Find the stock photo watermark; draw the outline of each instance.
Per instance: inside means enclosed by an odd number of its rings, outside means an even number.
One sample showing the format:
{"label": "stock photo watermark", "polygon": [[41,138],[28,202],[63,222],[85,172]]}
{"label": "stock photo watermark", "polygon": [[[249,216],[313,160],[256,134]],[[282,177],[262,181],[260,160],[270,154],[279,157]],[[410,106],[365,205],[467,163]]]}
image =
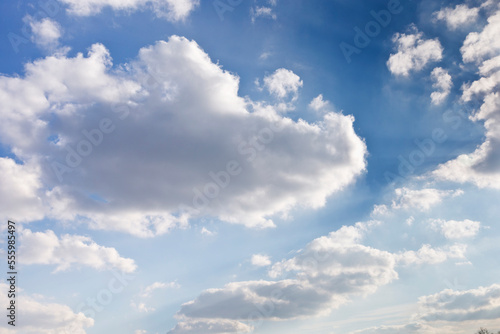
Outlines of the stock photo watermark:
{"label": "stock photo watermark", "polygon": [[393,16],[401,13],[404,9],[399,0],[389,0],[387,4],[387,8],[377,11],[371,10],[370,14],[373,20],[368,21],[364,26],[364,30],[357,26],[356,25],[353,29],[355,33],[352,42],[346,42],[342,41],[339,46],[348,64],[352,62],[351,57],[355,54],[360,54],[364,48],[366,48],[371,42],[375,38],[382,32],[382,29],[387,27],[391,23]]}
{"label": "stock photo watermark", "polygon": [[16,326],[16,290],[17,280],[16,253],[16,227],[15,222],[8,220],[7,225],[7,268],[8,268],[6,281],[8,286],[7,297],[9,302],[7,309],[7,322],[9,326]]}
{"label": "stock photo watermark", "polygon": [[[39,20],[47,18],[54,18],[60,11],[60,6],[56,0],[49,0],[45,1],[41,1],[37,3],[37,11],[32,17],[33,20]],[[29,24],[25,21],[21,29],[20,35],[13,32],[8,33],[7,37],[11,45],[13,50],[16,54],[20,51],[19,47],[24,44],[28,44],[31,42],[30,29]]]}
{"label": "stock photo watermark", "polygon": [[[203,209],[209,205],[212,200],[219,196],[220,192],[224,189],[228,187],[232,180],[243,172],[243,166],[238,160],[229,160],[225,166],[225,170],[221,170],[217,172],[210,171],[208,174],[211,180],[204,185],[201,190],[197,186],[193,190],[194,195],[192,199],[192,205],[180,204],[178,210],[182,214],[186,213],[191,214],[199,214]],[[271,124],[267,127],[262,128],[257,134],[246,140],[241,141],[238,145],[238,153],[248,162],[253,162],[257,157],[259,153],[265,150],[266,146],[270,144],[274,139],[276,133],[280,132],[283,128],[283,123],[277,122]]]}
{"label": "stock photo watermark", "polygon": [[[437,127],[432,130],[430,137],[421,140],[415,139],[414,142],[416,148],[410,152],[408,156],[403,158],[402,154],[398,156],[398,161],[397,174],[389,171],[384,172],[384,177],[387,183],[403,183],[409,176],[413,175],[417,168],[420,166],[434,154],[438,145],[444,144],[449,138],[447,130],[440,127]],[[449,110],[442,114],[442,118],[445,124],[449,126],[453,130],[457,130],[462,124],[463,120],[468,119],[468,114],[461,108],[457,110]]]}
{"label": "stock photo watermark", "polygon": [[87,317],[94,318],[96,314],[103,311],[107,305],[108,305],[114,300],[114,296],[124,291],[124,290],[135,278],[135,276],[124,273],[123,272],[119,273],[115,271],[112,271],[113,277],[108,282],[107,286],[97,292],[95,296],[91,297],[87,297],[85,301],[80,303],[76,308],[76,312],[82,313]]}
{"label": "stock photo watermark", "polygon": [[244,0],[214,0],[212,4],[220,20],[223,21],[224,19],[224,14],[229,11],[229,12],[233,12],[236,7],[240,5],[243,1]]}

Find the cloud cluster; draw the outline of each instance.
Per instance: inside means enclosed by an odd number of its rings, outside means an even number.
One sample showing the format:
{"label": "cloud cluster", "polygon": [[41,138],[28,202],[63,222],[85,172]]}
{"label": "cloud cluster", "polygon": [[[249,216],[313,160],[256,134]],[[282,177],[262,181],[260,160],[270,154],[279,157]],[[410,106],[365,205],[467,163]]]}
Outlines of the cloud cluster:
{"label": "cloud cluster", "polygon": [[[62,220],[83,222],[96,229],[118,230],[144,237],[165,233],[174,228],[187,226],[189,217],[197,215],[210,215],[225,221],[253,227],[273,227],[272,215],[285,213],[297,205],[315,208],[323,206],[328,196],[350,184],[365,170],[366,144],[355,133],[353,127],[354,117],[328,112],[317,122],[294,121],[279,114],[273,106],[263,101],[250,101],[238,96],[239,78],[215,64],[196,42],[174,35],[167,42],[162,41],[140,50],[138,57],[129,63],[113,67],[111,56],[102,44],[94,44],[85,58],[81,53],[72,58],[58,54],[26,64],[26,74],[22,77],[0,77],[0,97],[3,107],[0,113],[0,139],[23,164],[17,163],[11,158],[0,158],[0,168],[13,178],[1,179],[11,191],[2,194],[2,201],[16,203],[4,211],[14,214],[15,208],[23,203],[31,209],[24,213],[25,219],[47,217]],[[279,97],[296,94],[302,82],[298,76],[286,69],[280,69],[264,80],[271,92]]]}
{"label": "cloud cluster", "polygon": [[33,232],[28,229],[23,229],[20,236],[22,259],[22,264],[38,264],[57,265],[55,271],[62,271],[70,269],[73,266],[86,266],[100,270],[109,269],[114,269],[129,273],[134,272],[137,266],[132,259],[121,257],[116,249],[102,246],[97,244],[87,237],[75,235],[64,235],[58,238],[53,231],[49,230],[45,232]]}
{"label": "cloud cluster", "polygon": [[450,239],[459,239],[463,238],[474,237],[478,233],[481,226],[480,222],[476,221],[472,221],[467,219],[462,221],[450,220],[435,219],[430,221],[430,224],[432,228],[439,231],[443,234],[445,238]]}
{"label": "cloud cluster", "polygon": [[465,259],[465,254],[467,246],[463,244],[457,244],[443,248],[433,248],[429,245],[425,244],[417,251],[406,251],[401,253],[396,256],[398,263],[402,265],[410,265],[417,264],[415,265],[426,264],[436,264],[444,262],[450,259]]}
{"label": "cloud cluster", "polygon": [[436,321],[457,322],[484,319],[500,319],[500,285],[494,284],[490,286],[461,291],[447,289],[435,294],[418,298],[420,307],[419,318],[424,321],[431,322]]}
{"label": "cloud cluster", "polygon": [[[2,327],[0,327],[0,332],[7,334],[13,333],[34,334],[43,334],[66,333],[83,334],[87,333],[85,329],[94,325],[94,320],[85,316],[83,313],[74,313],[68,306],[55,303],[49,303],[27,295],[23,293],[16,297],[17,304],[22,306],[18,310],[18,319],[22,319],[22,321],[17,320],[15,330],[11,330],[7,329],[6,321],[2,321]],[[9,289],[8,285],[4,283],[0,283],[0,303],[3,305],[9,305],[10,300],[6,293]]]}
{"label": "cloud cluster", "polygon": [[442,202],[442,200],[448,197],[455,197],[463,194],[463,190],[441,190],[432,188],[414,189],[404,187],[402,188],[398,188],[394,190],[395,195],[391,205],[392,209],[408,209],[429,210],[433,206]]}
{"label": "cloud cluster", "polygon": [[104,8],[109,7],[114,10],[127,11],[134,11],[143,9],[149,7],[153,10],[158,17],[163,17],[173,22],[185,20],[189,15],[199,4],[199,0],[130,0],[126,1],[106,0],[58,0],[61,2],[69,6],[69,12],[74,15],[85,16],[93,15],[101,12]]}
{"label": "cloud cluster", "polygon": [[[270,277],[277,278],[284,275],[293,277],[274,281],[260,280],[229,283],[222,288],[206,290],[194,300],[184,304],[178,313],[183,327],[192,322],[203,323],[204,319],[227,321],[242,324],[265,320],[282,320],[307,317],[325,313],[347,302],[351,296],[373,293],[379,286],[385,285],[398,277],[394,269],[395,263],[394,256],[390,253],[365,246],[359,243],[365,233],[372,224],[359,224],[355,226],[345,226],[327,236],[316,239],[306,246],[296,257],[275,263],[269,271]],[[188,331],[181,331],[179,324],[171,333],[192,333]]]}
{"label": "cloud cluster", "polygon": [[256,326],[264,320],[287,320],[327,314],[333,309],[347,302],[355,295],[366,295],[374,292],[381,286],[385,285],[398,278],[396,270],[397,265],[420,264],[437,264],[452,258],[464,258],[465,246],[459,245],[435,249],[426,244],[418,252],[410,251],[399,253],[392,253],[363,245],[361,242],[367,232],[381,223],[374,221],[366,223],[358,223],[353,226],[344,226],[338,230],[312,241],[294,257],[274,263],[269,271],[269,276],[275,280],[246,281],[230,283],[221,288],[205,290],[195,299],[182,305],[177,315],[181,322],[169,334],[204,333],[192,329],[194,322],[198,328],[205,328],[211,324],[221,321],[225,324],[229,322],[235,326],[251,325]]}
{"label": "cloud cluster", "polygon": [[435,21],[442,21],[446,22],[447,27],[451,30],[455,30],[461,27],[465,27],[477,21],[479,14],[479,8],[469,8],[466,4],[461,4],[454,7],[446,7],[434,13],[433,14]]}
{"label": "cloud cluster", "polygon": [[411,321],[406,324],[374,327],[356,331],[351,334],[428,334],[472,332],[478,328],[491,325],[498,326],[498,320],[500,320],[500,285],[495,284],[468,290],[461,290],[445,289],[435,294],[419,297],[417,305],[418,311],[411,316]]}
{"label": "cloud cluster", "polygon": [[488,18],[488,22],[482,31],[468,34],[461,49],[463,60],[477,65],[480,78],[474,82],[463,85],[462,102],[472,101],[482,103],[481,107],[470,118],[475,121],[483,122],[486,130],[484,142],[473,152],[469,154],[464,154],[439,166],[432,174],[438,179],[449,180],[462,183],[471,182],[480,187],[500,188],[500,95],[498,91],[500,84],[500,42],[497,36],[500,29],[500,8]]}
{"label": "cloud cluster", "polygon": [[418,31],[413,25],[411,28],[414,32],[407,34],[396,33],[392,40],[396,47],[398,53],[391,54],[387,62],[387,66],[392,74],[405,77],[409,76],[410,72],[419,71],[425,67],[429,63],[441,60],[442,58],[443,48],[438,39],[423,39],[423,33]]}
{"label": "cloud cluster", "polygon": [[461,51],[464,62],[479,62],[492,56],[496,56],[500,50],[500,42],[497,37],[498,29],[500,22],[500,11],[498,10],[488,18],[488,24],[479,32],[472,32],[468,34],[460,50]]}

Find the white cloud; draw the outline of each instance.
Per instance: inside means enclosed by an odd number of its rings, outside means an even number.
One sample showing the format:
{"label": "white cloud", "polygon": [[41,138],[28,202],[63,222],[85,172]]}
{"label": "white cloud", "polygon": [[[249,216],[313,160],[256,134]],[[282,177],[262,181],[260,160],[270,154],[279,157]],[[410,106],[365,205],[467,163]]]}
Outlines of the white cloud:
{"label": "white cloud", "polygon": [[447,71],[440,67],[436,67],[431,73],[431,77],[433,81],[433,87],[438,90],[432,93],[431,94],[431,99],[433,104],[438,105],[442,103],[446,99],[450,92],[453,85],[451,77]]}
{"label": "white cloud", "polygon": [[33,163],[17,164],[13,159],[0,157],[0,212],[1,220],[11,219],[15,222],[24,222],[43,218],[43,204],[38,191],[42,185],[40,179],[40,168]]}
{"label": "white cloud", "polygon": [[153,10],[158,17],[164,17],[171,21],[181,21],[187,18],[192,11],[199,5],[199,0],[128,0],[124,1],[116,0],[58,0],[61,2],[69,6],[69,12],[75,15],[86,16],[99,13],[103,8],[108,7],[112,8],[113,10],[128,11],[133,11],[142,9],[146,7],[152,7]]}
{"label": "white cloud", "polygon": [[393,199],[391,207],[394,209],[410,209],[415,208],[421,210],[429,210],[433,206],[440,203],[445,198],[459,196],[463,194],[463,190],[442,190],[430,188],[420,189],[416,190],[403,187],[395,189],[395,198]]}
{"label": "white cloud", "polygon": [[463,86],[462,100],[466,102],[474,99],[474,102],[480,101],[482,105],[471,117],[472,121],[484,122],[486,140],[471,154],[464,154],[439,166],[431,175],[441,180],[448,180],[461,183],[471,182],[480,187],[486,187],[500,189],[500,95],[498,91],[500,84],[500,43],[497,37],[500,29],[500,10],[493,14],[488,19],[488,23],[482,31],[470,33],[467,37],[461,50],[464,62],[476,62],[481,78],[469,84]]}
{"label": "white cloud", "polygon": [[244,333],[249,333],[253,332],[253,327],[247,325],[241,322],[232,320],[222,319],[207,319],[195,320],[189,319],[191,320],[182,321],[177,324],[176,327],[169,331],[168,334],[201,334],[199,333],[208,334],[229,334],[233,333],[237,334]]}
{"label": "white cloud", "polygon": [[273,74],[267,76],[263,78],[264,85],[270,93],[276,96],[281,99],[285,98],[292,92],[294,100],[298,97],[298,90],[303,86],[303,82],[300,77],[290,70],[282,68],[276,70]]}
{"label": "white cloud", "polygon": [[[328,196],[350,184],[365,170],[366,144],[353,132],[354,117],[331,112],[326,114],[317,122],[294,121],[279,114],[273,106],[263,101],[249,101],[238,96],[239,78],[212,62],[207,54],[195,42],[174,35],[168,40],[140,50],[138,58],[129,63],[114,67],[108,51],[100,44],[93,45],[86,58],[81,53],[72,58],[61,55],[40,59],[26,65],[26,74],[23,78],[0,76],[0,141],[11,148],[18,159],[25,163],[22,167],[3,157],[0,166],[20,179],[26,174],[32,175],[22,199],[43,205],[30,205],[34,217],[44,216],[60,220],[82,222],[95,229],[117,230],[144,237],[162,234],[173,228],[187,226],[189,218],[198,215],[211,215],[224,221],[262,228],[274,226],[273,215],[286,213],[298,204],[314,209],[323,206]],[[281,69],[266,79],[266,85],[277,96],[295,95],[302,82],[293,72]],[[2,201],[10,201],[11,193],[2,194]],[[58,122],[47,122],[49,115]],[[1,182],[14,182],[2,177]]]}
{"label": "white cloud", "polygon": [[312,100],[311,101],[308,106],[311,109],[317,112],[323,111],[322,112],[329,110],[331,106],[330,102],[326,100],[323,100],[323,96],[324,95],[320,94]]}
{"label": "white cloud", "polygon": [[500,70],[500,55],[493,58],[484,61],[479,68],[479,72],[482,76],[486,76],[496,71]]}
{"label": "white cloud", "polygon": [[271,263],[269,256],[260,254],[254,254],[256,255],[252,255],[251,261],[252,265],[256,266],[261,267],[269,266]]}
{"label": "white cloud", "polygon": [[276,15],[271,7],[260,6],[256,6],[251,8],[250,13],[252,22],[255,22],[256,18],[260,17],[269,18],[275,20],[276,20],[277,16]]}
{"label": "white cloud", "polygon": [[[75,314],[70,307],[61,304],[44,302],[38,300],[40,297],[35,298],[23,293],[16,295],[16,303],[21,306],[17,311],[16,330],[11,333],[35,334],[60,334],[64,333],[85,334],[86,332],[85,328],[93,326],[95,320],[87,317],[82,313]],[[4,283],[0,283],[0,303],[3,305],[8,305],[10,300],[5,292],[9,291],[8,285]],[[3,326],[7,327],[5,319],[0,332],[10,334],[10,331],[4,330]]]}
{"label": "white cloud", "polygon": [[462,57],[465,62],[478,62],[491,56],[497,56],[500,51],[500,41],[498,38],[498,32],[500,29],[500,10],[499,10],[488,18],[488,23],[481,32],[472,32],[468,34],[461,48]]}
{"label": "white cloud", "polygon": [[417,251],[408,251],[402,252],[396,255],[396,258],[399,264],[406,265],[419,264],[436,264],[444,262],[450,259],[465,259],[466,245],[461,244],[457,244],[450,246],[446,248],[433,248],[429,245],[425,244]]}
{"label": "white cloud", "polygon": [[464,4],[461,4],[454,7],[456,8],[447,7],[440,10],[434,13],[433,15],[436,21],[438,20],[445,21],[447,26],[451,30],[455,30],[459,28],[467,26],[477,21],[479,12],[479,8],[470,8]]}
{"label": "white cloud", "polygon": [[135,330],[134,334],[145,334],[148,332],[145,330]]}
{"label": "white cloud", "polygon": [[384,215],[388,214],[389,213],[389,209],[388,209],[387,205],[383,204],[379,205],[374,205],[371,215],[371,216]]}
{"label": "white cloud", "polygon": [[423,33],[418,31],[413,25],[412,29],[415,31],[410,34],[404,34],[396,33],[393,37],[392,41],[397,46],[397,53],[390,55],[387,65],[391,73],[393,74],[407,77],[412,71],[419,71],[422,69],[429,63],[441,60],[443,49],[438,39],[423,39]]}
{"label": "white cloud", "polygon": [[29,15],[26,19],[30,26],[33,35],[31,40],[36,44],[43,49],[48,50],[55,50],[59,45],[59,40],[62,35],[62,29],[60,25],[56,22],[49,18],[44,18],[38,22],[31,17]]}
{"label": "white cloud", "polygon": [[184,304],[177,315],[183,319],[195,320],[200,319],[224,319],[234,321],[244,321],[253,316],[269,320],[302,318],[327,313],[332,309],[347,302],[352,296],[373,293],[379,286],[385,285],[398,277],[394,269],[396,263],[393,254],[359,244],[365,232],[378,223],[371,222],[366,224],[359,223],[354,226],[345,226],[327,236],[313,240],[295,257],[274,264],[268,274],[274,278],[285,275],[294,277],[272,281],[260,280],[229,283],[222,288],[206,290],[194,300]]}
{"label": "white cloud", "polygon": [[420,297],[417,306],[418,311],[410,317],[411,321],[407,324],[387,326],[382,326],[369,328],[352,332],[352,334],[410,334],[414,333],[423,334],[456,333],[475,333],[479,327],[493,328],[497,327],[500,319],[500,285],[494,284],[486,287],[480,287],[468,290],[460,290],[446,289],[435,294]]}
{"label": "white cloud", "polygon": [[[364,223],[358,223],[353,226],[344,226],[328,235],[313,240],[294,257],[275,263],[269,271],[269,275],[273,280],[267,280],[232,282],[221,288],[204,290],[197,298],[182,305],[177,315],[184,327],[192,321],[217,320],[223,319],[235,322],[245,322],[249,319],[270,320],[287,320],[328,314],[332,310],[350,301],[353,296],[360,295],[365,296],[375,292],[379,287],[387,284],[398,278],[396,270],[397,265],[422,264],[438,264],[450,259],[463,259],[466,247],[460,244],[435,249],[427,244],[417,251],[392,253],[363,245],[361,242],[367,232],[382,223],[375,221]],[[172,331],[168,333],[185,333],[181,331]],[[187,333],[199,333],[195,331]]]}
{"label": "white cloud", "polygon": [[410,216],[410,217],[406,219],[405,223],[407,224],[405,225],[412,226],[415,220],[416,219],[412,216]]}
{"label": "white cloud", "polygon": [[204,227],[203,227],[201,231],[201,232],[203,235],[212,236],[216,234],[215,232],[211,231]]}
{"label": "white cloud", "polygon": [[500,285],[494,284],[490,286],[461,291],[447,289],[435,294],[419,298],[419,319],[430,322],[436,321],[457,322],[485,319],[483,320],[493,319],[500,320]]}
{"label": "white cloud", "polygon": [[141,292],[140,296],[144,298],[146,298],[150,297],[155,290],[171,288],[178,288],[179,284],[175,282],[156,282],[148,286]]}
{"label": "white cloud", "polygon": [[474,237],[478,232],[481,226],[480,222],[468,220],[468,219],[462,221],[434,219],[430,221],[430,226],[436,230],[440,231],[447,239],[457,239],[470,237]]}
{"label": "white cloud", "polygon": [[116,249],[102,246],[97,244],[87,237],[75,235],[64,235],[58,238],[53,231],[49,230],[45,232],[33,232],[27,229],[23,229],[20,236],[22,257],[23,264],[42,264],[57,265],[56,271],[62,271],[67,270],[73,266],[78,265],[88,266],[99,270],[114,269],[129,273],[135,271],[137,266],[132,259],[124,258],[120,256]]}

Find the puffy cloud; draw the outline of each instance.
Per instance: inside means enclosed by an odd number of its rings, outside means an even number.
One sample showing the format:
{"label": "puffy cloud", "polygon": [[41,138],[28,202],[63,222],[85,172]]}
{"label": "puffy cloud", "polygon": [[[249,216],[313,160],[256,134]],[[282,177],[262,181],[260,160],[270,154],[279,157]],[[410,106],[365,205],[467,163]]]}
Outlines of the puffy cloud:
{"label": "puffy cloud", "polygon": [[[119,230],[143,237],[158,235],[177,227],[187,227],[189,218],[198,215],[211,215],[227,222],[244,224],[251,227],[274,227],[271,216],[287,212],[298,204],[314,208],[323,206],[328,196],[350,184],[365,170],[366,144],[353,132],[354,117],[331,112],[326,114],[317,122],[294,121],[279,114],[273,106],[261,101],[255,102],[238,97],[239,78],[212,62],[207,54],[195,42],[173,35],[168,42],[162,41],[140,50],[139,56],[128,64],[113,67],[110,55],[103,45],[94,44],[86,57],[79,53],[73,58],[62,55],[47,57],[26,65],[25,77],[0,77],[0,139],[25,165],[19,165],[7,158],[2,158],[0,167],[15,176],[12,180],[2,178],[0,182],[11,183],[28,175],[25,190],[20,196],[30,203],[40,202],[32,217],[44,216],[62,220],[83,222],[95,229]],[[271,91],[280,97],[296,92],[303,82],[291,71],[281,69],[267,78],[266,83]],[[9,202],[10,193],[4,193],[1,200]]]}
{"label": "puffy cloud", "polygon": [[59,239],[53,231],[49,230],[45,232],[33,232],[25,228],[21,233],[20,239],[21,243],[22,263],[27,264],[42,264],[57,265],[56,271],[60,271],[67,270],[73,266],[78,265],[88,266],[99,270],[110,269],[115,269],[129,273],[135,271],[136,265],[132,259],[124,258],[120,256],[116,249],[102,246],[97,244],[87,237],[75,235],[64,235]]}
{"label": "puffy cloud", "polygon": [[482,77],[473,82],[462,86],[463,92],[461,99],[466,102],[471,101],[474,97],[489,93],[494,91],[500,84],[500,55],[493,58],[486,60],[480,65],[479,69],[479,73]]}
{"label": "puffy cloud", "polygon": [[269,75],[264,78],[264,85],[268,90],[272,94],[282,99],[286,97],[291,93],[293,94],[293,99],[297,99],[298,89],[303,86],[303,82],[300,77],[290,70],[281,68],[276,70],[273,74]]}
{"label": "puffy cloud", "polygon": [[480,187],[500,188],[500,95],[498,91],[500,84],[500,45],[497,37],[500,26],[500,10],[488,17],[488,23],[481,32],[470,33],[467,37],[461,50],[464,61],[478,63],[478,68],[481,78],[471,83],[463,86],[462,100],[466,102],[476,99],[482,102],[481,107],[470,117],[474,121],[484,122],[486,140],[471,154],[464,154],[439,166],[432,174],[436,179],[449,180],[462,183],[471,182]]}
{"label": "puffy cloud", "polygon": [[485,319],[495,319],[500,320],[500,285],[494,284],[490,286],[461,291],[456,291],[451,289],[447,289],[435,294],[419,298],[419,319],[426,321],[437,321],[456,322]]}
{"label": "puffy cloud", "polygon": [[393,37],[392,41],[396,45],[397,53],[391,54],[387,62],[387,66],[392,74],[406,77],[413,71],[419,71],[422,69],[429,63],[441,60],[443,49],[438,39],[423,39],[423,33],[418,31],[413,25],[412,27],[413,33],[405,34],[396,33]]}
{"label": "puffy cloud", "polygon": [[468,220],[468,219],[462,221],[448,220],[435,219],[430,221],[431,227],[439,231],[448,239],[457,239],[470,237],[474,237],[478,232],[481,226],[480,222]]}
{"label": "puffy cloud", "polygon": [[[364,223],[358,223],[353,226],[345,226],[327,235],[313,240],[294,257],[277,262],[269,269],[269,276],[275,280],[246,281],[230,283],[221,288],[204,290],[197,298],[182,305],[177,315],[182,320],[176,328],[168,333],[186,333],[180,330],[180,326],[187,326],[192,322],[204,322],[207,318],[216,321],[223,319],[233,322],[250,323],[255,320],[259,321],[270,320],[285,320],[323,315],[347,302],[355,295],[365,295],[375,292],[379,287],[387,284],[398,278],[396,270],[397,265],[420,264],[435,264],[454,258],[463,258],[465,250],[464,245],[455,245],[445,248],[434,249],[428,245],[424,245],[420,250],[392,253],[363,245],[361,242],[367,232],[381,223],[375,221]],[[194,328],[191,333],[205,333]]]}
{"label": "puffy cloud", "polygon": [[[18,310],[18,319],[22,319],[22,321],[16,321],[16,329],[12,333],[35,334],[56,334],[63,333],[86,334],[85,328],[93,326],[94,320],[85,316],[83,313],[74,313],[71,308],[65,305],[54,303],[47,303],[39,300],[39,298],[35,298],[23,293],[16,296],[17,302],[21,306]],[[4,283],[0,283],[0,303],[3,305],[9,305],[9,300],[6,292],[9,291],[8,285]],[[6,320],[0,329],[1,333],[11,333],[9,330],[5,329]]]}
{"label": "puffy cloud", "polygon": [[[210,289],[205,291],[193,301],[183,304],[178,314],[181,319],[192,321],[207,319],[223,319],[243,322],[254,319],[266,319],[270,320],[299,318],[326,313],[346,302],[354,295],[373,293],[379,286],[385,285],[398,277],[394,269],[396,263],[393,254],[359,244],[367,230],[378,223],[374,222],[364,224],[359,223],[354,226],[345,226],[329,235],[313,240],[295,257],[275,263],[270,270],[269,275],[274,278],[291,275],[295,278],[285,278],[274,281],[247,281],[230,283],[219,289]],[[194,331],[191,333],[203,333],[203,331]],[[170,333],[183,333],[174,330]]]}
{"label": "puffy cloud", "polygon": [[269,256],[260,254],[256,254],[252,256],[251,261],[252,265],[256,266],[261,267],[269,266],[271,263]]}
{"label": "puffy cloud", "polygon": [[446,22],[448,29],[453,30],[469,25],[475,22],[478,18],[479,12],[479,8],[470,8],[464,4],[460,4],[453,8],[449,7],[443,8],[433,14],[436,21],[440,20]]}
{"label": "puffy cloud", "polygon": [[43,205],[40,195],[39,190],[42,186],[40,179],[40,168],[33,163],[17,164],[13,159],[0,157],[0,209],[2,222],[8,219],[18,222],[37,220],[43,218]]}
{"label": "puffy cloud", "polygon": [[495,284],[485,287],[480,287],[468,290],[460,290],[446,289],[435,294],[420,297],[417,306],[418,311],[410,317],[412,321],[407,324],[388,326],[382,326],[364,329],[353,332],[352,334],[408,334],[412,333],[427,334],[450,333],[471,333],[475,331],[480,327],[496,327],[500,318],[500,285]]}
{"label": "puffy cloud", "polygon": [[488,23],[481,32],[472,32],[468,34],[461,49],[460,48],[464,62],[478,62],[486,58],[493,56],[497,56],[500,51],[500,42],[497,36],[500,29],[500,10],[499,10],[488,18]]}
{"label": "puffy cloud", "polygon": [[311,109],[317,112],[324,111],[328,110],[330,107],[330,102],[323,99],[323,95],[321,94],[320,94],[312,100],[311,101],[308,106]]}
{"label": "puffy cloud", "polygon": [[54,50],[59,44],[59,40],[62,35],[62,29],[60,25],[56,22],[49,18],[44,18],[38,22],[29,16],[26,18],[28,21],[33,34],[32,41],[43,49],[50,50]]}
{"label": "puffy cloud", "polygon": [[497,92],[487,94],[480,109],[472,118],[472,120],[479,121],[484,121],[484,125],[486,129],[486,140],[473,152],[469,154],[463,154],[452,160],[438,166],[438,168],[432,172],[432,175],[438,179],[450,180],[461,183],[470,182],[475,184],[479,187],[486,187],[500,189],[500,94]]}
{"label": "puffy cloud", "polygon": [[439,203],[446,197],[455,197],[463,194],[463,190],[443,190],[428,188],[415,190],[404,187],[395,189],[395,198],[393,199],[391,207],[394,209],[410,209],[415,208],[421,210],[427,210]]}
{"label": "puffy cloud", "polygon": [[444,249],[442,248],[433,248],[429,245],[424,245],[417,251],[406,251],[401,253],[396,256],[398,263],[403,265],[420,264],[436,264],[444,262],[449,259],[465,259],[466,245],[456,244],[457,245],[450,246]]}
{"label": "puffy cloud", "polygon": [[169,331],[168,334],[214,334],[249,333],[253,332],[253,327],[247,325],[238,321],[223,319],[202,319],[200,320],[191,320],[179,322],[176,327]]}
{"label": "puffy cloud", "polygon": [[431,73],[431,77],[433,81],[433,87],[438,90],[432,93],[431,94],[431,99],[433,104],[438,105],[442,103],[446,98],[449,94],[453,85],[451,77],[447,71],[440,67],[436,67]]}
{"label": "puffy cloud", "polygon": [[158,17],[164,17],[171,21],[181,21],[187,18],[192,11],[199,5],[199,0],[129,0],[125,1],[115,0],[58,0],[61,2],[69,6],[69,12],[76,15],[85,16],[96,14],[100,12],[103,8],[108,7],[112,8],[113,10],[132,11],[138,10],[148,6],[152,8],[155,13]]}

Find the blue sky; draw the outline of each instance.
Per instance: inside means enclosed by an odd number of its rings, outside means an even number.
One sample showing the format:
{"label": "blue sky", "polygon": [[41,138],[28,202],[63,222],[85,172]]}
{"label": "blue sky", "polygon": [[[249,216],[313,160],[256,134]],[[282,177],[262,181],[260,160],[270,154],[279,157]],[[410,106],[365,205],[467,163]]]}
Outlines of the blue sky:
{"label": "blue sky", "polygon": [[[1,3],[0,84],[0,175],[1,255],[6,258],[7,219],[16,221],[19,247],[18,314],[16,329],[2,321],[0,333],[129,333],[133,334],[290,333],[405,333],[473,333],[482,327],[500,331],[499,193],[500,185],[500,6],[495,0],[432,1],[256,0],[51,0]],[[1,305],[9,303],[6,280],[1,279]]]}

